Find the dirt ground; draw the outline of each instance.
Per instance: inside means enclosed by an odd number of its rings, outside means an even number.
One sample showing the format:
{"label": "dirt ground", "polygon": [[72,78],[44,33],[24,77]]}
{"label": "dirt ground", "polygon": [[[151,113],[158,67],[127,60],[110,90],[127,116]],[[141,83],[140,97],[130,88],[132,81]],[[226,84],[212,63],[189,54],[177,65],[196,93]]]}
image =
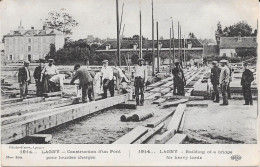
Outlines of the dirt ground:
{"label": "dirt ground", "polygon": [[[107,144],[112,143],[122,136],[129,132],[134,128],[139,125],[144,125],[160,116],[168,113],[174,110],[172,109],[174,108],[162,109],[159,110],[160,106],[155,105],[151,105],[151,101],[146,101],[145,106],[138,106],[137,110],[131,109],[109,109],[102,111],[98,112],[94,114],[72,122],[64,124],[60,126],[44,132],[47,133],[51,133],[53,136],[52,143],[57,144]],[[144,110],[154,112],[154,116],[150,118],[140,122],[121,122],[120,119],[121,115],[135,112],[138,111],[142,112]]]}
{"label": "dirt ground", "polygon": [[212,101],[207,101],[209,106],[207,108],[195,107],[190,107],[186,109],[185,114],[184,132],[189,136],[185,143],[187,144],[189,143],[193,144],[197,143],[214,144],[237,144],[241,143],[248,144],[253,144],[257,143],[257,101],[254,101],[254,106],[244,105],[244,100],[229,100],[229,106],[221,106],[217,103],[213,103]]}

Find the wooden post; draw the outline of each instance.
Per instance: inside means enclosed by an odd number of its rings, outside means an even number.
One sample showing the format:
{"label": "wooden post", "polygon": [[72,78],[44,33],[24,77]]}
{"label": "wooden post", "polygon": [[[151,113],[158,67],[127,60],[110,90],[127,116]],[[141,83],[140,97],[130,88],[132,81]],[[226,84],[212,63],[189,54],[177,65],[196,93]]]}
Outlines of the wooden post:
{"label": "wooden post", "polygon": [[[172,54],[171,51],[171,27],[170,29],[170,36],[169,40],[170,44],[170,50],[169,48],[170,55]],[[170,57],[170,65],[171,63],[172,58]]]}
{"label": "wooden post", "polygon": [[174,39],[174,32],[173,23],[173,19],[172,22],[172,33],[173,47],[173,63],[175,63],[175,52],[174,47],[175,49],[175,45],[174,42],[175,44]]}
{"label": "wooden post", "polygon": [[120,68],[121,64],[120,49],[120,34],[119,19],[119,15],[118,4],[118,0],[116,0],[116,12],[117,26],[117,51],[118,65]]}
{"label": "wooden post", "polygon": [[159,40],[158,27],[158,20],[156,24],[157,24],[157,73],[159,73]]}
{"label": "wooden post", "polygon": [[180,43],[179,34],[179,30],[180,26],[179,25],[179,20],[178,23],[178,60],[180,56]]}
{"label": "wooden post", "polygon": [[154,70],[155,66],[155,58],[154,53],[155,55],[154,50],[154,22],[153,7],[153,0],[152,1],[152,59],[153,57],[152,66],[152,74],[154,77],[155,68]]}
{"label": "wooden post", "polygon": [[139,58],[143,58],[142,53],[142,23],[141,8],[141,0],[139,0],[140,10],[140,29],[139,44],[140,47],[139,48]]}

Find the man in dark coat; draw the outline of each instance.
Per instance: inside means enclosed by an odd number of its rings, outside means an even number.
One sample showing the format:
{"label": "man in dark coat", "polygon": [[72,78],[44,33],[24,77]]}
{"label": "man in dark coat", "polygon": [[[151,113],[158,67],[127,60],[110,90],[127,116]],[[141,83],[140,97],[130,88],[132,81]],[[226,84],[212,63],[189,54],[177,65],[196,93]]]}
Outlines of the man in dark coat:
{"label": "man in dark coat", "polygon": [[[211,70],[211,74],[210,76],[211,82],[213,86],[212,101],[213,99],[213,101],[218,103],[219,101],[219,88],[218,90],[219,84],[219,79],[221,70],[217,65],[217,61],[212,61],[212,64],[213,66]],[[216,101],[215,99],[216,97]]]}
{"label": "man in dark coat", "polygon": [[44,86],[42,81],[40,81],[41,79],[41,73],[44,67],[44,59],[39,59],[39,66],[36,67],[34,73],[34,77],[36,85],[36,94],[38,97],[43,95],[43,86]]}
{"label": "man in dark coat", "polygon": [[[179,62],[175,62],[175,66],[173,70],[172,71],[173,76],[174,88],[173,94],[176,95],[182,95],[184,96],[185,95],[184,88],[185,84],[186,86],[186,82],[183,71],[180,67],[180,66]],[[177,88],[177,92],[176,94],[176,90]]]}
{"label": "man in dark coat", "polygon": [[244,63],[244,67],[245,69],[242,75],[241,83],[243,92],[243,97],[244,95],[245,104],[243,105],[253,105],[251,90],[251,83],[254,79],[253,72],[251,72],[248,68],[248,64],[246,63]]}
{"label": "man in dark coat", "polygon": [[86,94],[88,94],[89,101],[93,101],[92,93],[93,91],[92,82],[93,84],[93,78],[92,78],[90,73],[89,73],[88,69],[80,68],[80,64],[76,64],[74,67],[74,69],[76,72],[74,76],[73,76],[71,81],[70,84],[73,84],[76,79],[79,79],[79,87],[81,87],[82,91],[82,103],[85,103],[86,101]]}
{"label": "man in dark coat", "polygon": [[20,98],[26,98],[28,93],[28,86],[31,82],[30,72],[28,68],[30,62],[26,60],[25,62],[24,60],[24,66],[19,69],[18,76],[18,80],[20,88]]}

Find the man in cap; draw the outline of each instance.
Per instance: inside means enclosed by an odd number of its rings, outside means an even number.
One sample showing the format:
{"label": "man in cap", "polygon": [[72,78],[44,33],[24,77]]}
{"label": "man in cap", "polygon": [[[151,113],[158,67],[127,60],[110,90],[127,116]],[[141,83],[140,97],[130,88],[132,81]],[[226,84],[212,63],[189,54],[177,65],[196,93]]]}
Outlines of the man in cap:
{"label": "man in cap", "polygon": [[20,98],[26,98],[28,93],[28,85],[29,85],[31,81],[30,72],[28,68],[30,62],[26,60],[24,62],[24,66],[19,69],[18,76],[18,80],[20,88]]}
{"label": "man in cap", "polygon": [[114,95],[114,85],[113,74],[113,70],[112,68],[108,66],[108,60],[104,60],[103,62],[102,60],[103,66],[101,70],[101,74],[102,80],[101,78],[102,83],[101,83],[103,86],[103,92],[104,90],[103,98],[107,98],[107,91],[108,89],[112,98]]}
{"label": "man in cap", "polygon": [[44,67],[44,59],[39,59],[39,66],[36,67],[34,71],[34,77],[36,85],[36,94],[38,97],[43,95],[43,82],[39,80],[41,80],[41,73]]}
{"label": "man in cap", "polygon": [[222,67],[221,70],[219,81],[221,89],[223,100],[223,104],[220,105],[228,105],[227,92],[227,88],[230,81],[230,70],[227,66],[227,61],[225,60],[221,60],[220,63]]}
{"label": "man in cap", "polygon": [[[54,64],[54,60],[52,59],[47,60],[49,61],[48,65],[45,65],[41,73],[41,77],[40,81],[42,82],[43,80],[44,84],[44,91],[45,93],[49,93],[52,88],[51,89],[50,84],[49,82],[50,78],[54,76],[55,75],[59,74],[59,73],[55,65]],[[44,77],[44,82],[43,79],[43,75]]]}
{"label": "man in cap", "polygon": [[228,67],[230,71],[230,75],[229,82],[227,87],[227,91],[228,99],[231,99],[230,84],[230,83],[232,80],[232,74],[233,70],[230,64],[229,63],[228,59],[227,61],[227,67]]}
{"label": "man in cap", "polygon": [[241,82],[245,103],[244,105],[253,105],[251,90],[251,81],[252,83],[254,79],[253,72],[248,69],[248,64],[246,63],[244,63],[244,69],[245,69],[242,75]]}
{"label": "man in cap", "polygon": [[79,79],[79,86],[82,90],[82,103],[85,103],[86,101],[86,94],[88,94],[89,101],[93,101],[94,100],[92,96],[93,94],[93,79],[91,75],[87,69],[81,67],[80,64],[76,64],[74,67],[74,69],[76,72],[74,76],[73,76],[71,81],[70,84],[73,84],[76,79]]}
{"label": "man in cap", "polygon": [[[144,103],[144,88],[147,81],[148,77],[147,67],[145,66],[144,65],[144,60],[145,59],[142,58],[138,59],[138,65],[135,69],[135,79],[134,83],[136,99],[136,105],[143,105]],[[141,93],[141,99],[139,102],[139,96]]]}
{"label": "man in cap", "polygon": [[[218,103],[219,101],[219,92],[218,88],[219,84],[219,79],[221,70],[217,65],[217,61],[212,61],[213,68],[212,66],[211,70],[211,74],[210,77],[212,85],[213,85],[213,89],[212,98],[213,101]],[[216,97],[216,101],[215,99]]]}
{"label": "man in cap", "polygon": [[[180,66],[180,64],[178,60],[175,61],[175,66],[173,70],[172,71],[173,76],[174,88],[173,94],[176,95],[185,95],[184,88],[184,87],[186,84],[186,82],[183,71]],[[177,89],[177,94],[176,92]]]}

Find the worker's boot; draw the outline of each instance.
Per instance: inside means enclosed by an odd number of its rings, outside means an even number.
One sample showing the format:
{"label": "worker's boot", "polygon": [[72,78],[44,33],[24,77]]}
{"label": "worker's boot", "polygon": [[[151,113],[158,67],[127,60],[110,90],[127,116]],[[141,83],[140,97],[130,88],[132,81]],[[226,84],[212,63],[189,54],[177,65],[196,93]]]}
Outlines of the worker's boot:
{"label": "worker's boot", "polygon": [[253,101],[251,99],[249,103],[251,105],[253,105]]}
{"label": "worker's boot", "polygon": [[216,95],[216,100],[213,102],[219,103],[219,95]]}
{"label": "worker's boot", "polygon": [[249,101],[247,100],[245,100],[245,104],[243,105],[249,105]]}
{"label": "worker's boot", "polygon": [[212,92],[211,99],[212,100],[214,101],[215,99],[215,94],[216,93]]}

